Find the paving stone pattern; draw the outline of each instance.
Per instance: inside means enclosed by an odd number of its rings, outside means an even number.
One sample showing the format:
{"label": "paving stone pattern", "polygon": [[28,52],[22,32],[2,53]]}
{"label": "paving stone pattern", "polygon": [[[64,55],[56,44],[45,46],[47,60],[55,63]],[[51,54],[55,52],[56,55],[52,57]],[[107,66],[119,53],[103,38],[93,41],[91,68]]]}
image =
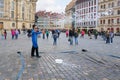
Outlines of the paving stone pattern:
{"label": "paving stone pattern", "polygon": [[[120,44],[120,37],[115,37],[114,42],[113,44],[105,44],[105,42],[99,36],[98,40],[93,39],[89,39],[87,35],[86,34],[85,38],[79,38],[79,45],[74,45],[70,46],[68,41],[68,38],[66,38],[64,33],[62,33],[60,37],[56,46],[52,46],[53,40],[50,34],[48,41],[47,39],[44,39],[43,41],[42,37],[38,39],[39,49],[40,53],[39,54],[43,57],[39,58],[34,57],[32,58],[30,57],[31,45],[31,39],[26,36],[27,35],[20,34],[18,40],[12,40],[10,34],[8,36],[7,40],[0,40],[0,80],[16,80],[18,73],[20,70],[22,66],[21,62],[20,55],[17,54],[18,51],[22,51],[21,52],[24,57],[25,63],[25,68],[23,72],[21,78],[20,76],[19,80],[120,80]],[[63,62],[62,63],[58,63],[57,64],[56,59],[63,60]],[[82,52],[82,49],[87,49],[87,52]]]}

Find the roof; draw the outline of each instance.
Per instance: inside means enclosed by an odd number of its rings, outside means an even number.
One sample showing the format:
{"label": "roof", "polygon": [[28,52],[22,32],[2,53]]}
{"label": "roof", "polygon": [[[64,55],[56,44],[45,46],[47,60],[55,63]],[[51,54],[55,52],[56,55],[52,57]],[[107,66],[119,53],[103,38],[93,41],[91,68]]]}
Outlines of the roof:
{"label": "roof", "polygon": [[76,4],[82,3],[87,1],[91,1],[89,0],[76,0]]}
{"label": "roof", "polygon": [[76,0],[73,0],[66,6],[65,11],[67,11],[73,8],[75,4]]}

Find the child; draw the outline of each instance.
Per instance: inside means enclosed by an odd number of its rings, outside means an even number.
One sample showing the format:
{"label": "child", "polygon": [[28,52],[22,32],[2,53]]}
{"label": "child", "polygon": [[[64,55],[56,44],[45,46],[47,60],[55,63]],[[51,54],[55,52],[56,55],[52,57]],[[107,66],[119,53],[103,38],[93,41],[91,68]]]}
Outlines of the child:
{"label": "child", "polygon": [[38,46],[37,42],[38,34],[42,33],[38,31],[38,27],[35,25],[33,25],[32,36],[32,46],[31,53],[31,57],[34,57],[35,55],[34,56],[34,52],[36,49],[36,57],[39,58],[42,56],[39,56],[38,50]]}

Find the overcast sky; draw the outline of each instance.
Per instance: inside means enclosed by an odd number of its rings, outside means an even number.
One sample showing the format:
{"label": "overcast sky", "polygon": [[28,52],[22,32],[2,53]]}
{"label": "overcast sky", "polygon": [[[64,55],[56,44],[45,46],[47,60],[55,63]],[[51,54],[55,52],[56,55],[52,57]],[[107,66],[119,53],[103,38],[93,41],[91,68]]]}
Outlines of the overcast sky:
{"label": "overcast sky", "polygon": [[55,12],[59,12],[60,13],[65,11],[65,9],[66,5],[72,0],[38,0],[37,4],[36,11],[43,10]]}

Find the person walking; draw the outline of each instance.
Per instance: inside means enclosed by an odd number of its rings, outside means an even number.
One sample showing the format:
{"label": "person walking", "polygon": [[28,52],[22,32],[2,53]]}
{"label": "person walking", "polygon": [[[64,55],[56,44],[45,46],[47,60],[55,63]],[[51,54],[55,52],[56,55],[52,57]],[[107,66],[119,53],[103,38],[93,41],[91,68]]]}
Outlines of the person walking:
{"label": "person walking", "polygon": [[42,32],[43,36],[43,39],[45,39],[45,30],[43,28]]}
{"label": "person walking", "polygon": [[75,44],[76,45],[78,45],[78,30],[75,30],[74,34]]}
{"label": "person walking", "polygon": [[92,35],[91,30],[88,30],[88,35],[90,39],[92,39]]}
{"label": "person walking", "polygon": [[69,37],[70,45],[73,45],[73,40],[74,32],[71,28],[69,31]]}
{"label": "person walking", "polygon": [[47,40],[49,36],[49,31],[47,29],[46,34]]}
{"label": "person walking", "polygon": [[57,30],[52,30],[53,41],[53,45],[57,45],[57,41],[58,35]]}
{"label": "person walking", "polygon": [[110,43],[110,32],[108,31],[106,31],[106,44],[109,43]]}
{"label": "person walking", "polygon": [[12,39],[14,39],[15,35],[15,31],[16,30],[12,29],[11,30]]}
{"label": "person walking", "polygon": [[1,33],[1,39],[4,39],[4,30],[2,28]]}
{"label": "person walking", "polygon": [[69,34],[69,30],[67,30],[66,32],[66,36],[67,38]]}
{"label": "person walking", "polygon": [[35,25],[33,25],[33,28],[31,36],[32,36],[32,46],[31,53],[31,57],[34,57],[35,56],[34,53],[36,49],[36,57],[39,58],[42,56],[39,56],[38,50],[38,46],[37,42],[38,34],[40,34],[42,33],[38,31],[38,27]]}
{"label": "person walking", "polygon": [[83,29],[81,32],[81,37],[84,38],[85,32]]}
{"label": "person walking", "polygon": [[113,31],[110,31],[110,43],[113,43],[114,33]]}
{"label": "person walking", "polygon": [[18,39],[19,32],[16,28],[15,33],[15,39]]}
{"label": "person walking", "polygon": [[8,31],[4,30],[4,35],[5,41],[7,38],[7,32]]}
{"label": "person walking", "polygon": [[94,37],[96,40],[98,36],[98,31],[96,30],[93,31]]}

